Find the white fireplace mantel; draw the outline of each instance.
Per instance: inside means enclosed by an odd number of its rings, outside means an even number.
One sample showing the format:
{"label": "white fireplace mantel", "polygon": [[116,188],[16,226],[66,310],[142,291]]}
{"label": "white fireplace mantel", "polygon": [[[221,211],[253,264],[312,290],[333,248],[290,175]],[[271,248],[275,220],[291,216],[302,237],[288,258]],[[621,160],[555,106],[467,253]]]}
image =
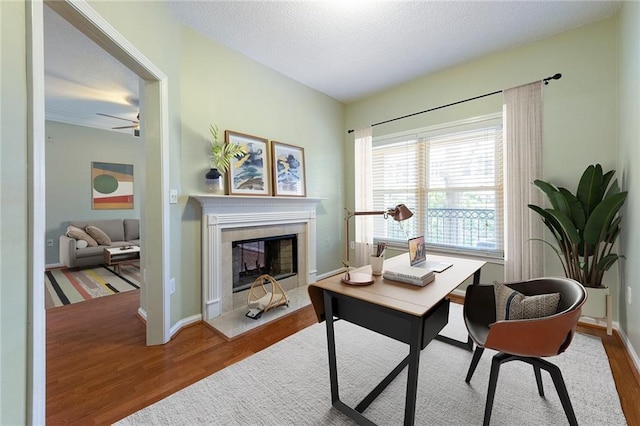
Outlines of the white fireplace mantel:
{"label": "white fireplace mantel", "polygon": [[221,315],[221,289],[222,285],[220,248],[222,231],[231,228],[269,226],[283,224],[301,223],[307,226],[306,250],[307,254],[307,275],[306,280],[308,284],[316,281],[316,206],[322,200],[317,198],[297,197],[232,196],[198,194],[190,196],[202,205],[202,281],[203,319],[208,320]]}

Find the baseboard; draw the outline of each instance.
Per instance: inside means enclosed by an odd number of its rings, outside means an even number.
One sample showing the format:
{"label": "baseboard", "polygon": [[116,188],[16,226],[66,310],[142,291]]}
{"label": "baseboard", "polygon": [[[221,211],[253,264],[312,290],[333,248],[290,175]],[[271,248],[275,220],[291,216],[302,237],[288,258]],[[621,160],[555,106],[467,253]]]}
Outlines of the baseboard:
{"label": "baseboard", "polygon": [[170,330],[170,338],[171,338],[184,328],[188,326],[202,321],[202,314],[198,314],[182,319],[172,326]]}
{"label": "baseboard", "polygon": [[318,281],[329,277],[343,273],[344,273],[345,269],[344,268],[340,268],[338,269],[321,274],[316,276],[316,278]]}
{"label": "baseboard", "polygon": [[617,323],[614,323],[614,327],[615,327],[633,363],[636,369],[636,371],[640,373],[640,358],[635,350],[631,344],[627,336],[621,328],[619,328]]}
{"label": "baseboard", "polygon": [[47,264],[45,265],[45,269],[50,269],[63,267],[66,266],[62,263],[56,263],[52,264]]}
{"label": "baseboard", "polygon": [[146,311],[140,307],[139,307],[137,312],[139,317],[146,323],[147,322],[147,318]]}
{"label": "baseboard", "polygon": [[466,294],[466,290],[456,289],[451,293],[453,294],[460,297],[464,298]]}

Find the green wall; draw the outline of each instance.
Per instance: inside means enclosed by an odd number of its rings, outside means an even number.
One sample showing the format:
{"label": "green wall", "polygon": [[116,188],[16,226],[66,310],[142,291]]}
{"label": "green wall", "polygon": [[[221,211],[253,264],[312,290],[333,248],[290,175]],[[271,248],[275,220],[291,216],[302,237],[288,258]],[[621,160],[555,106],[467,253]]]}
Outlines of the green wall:
{"label": "green wall", "polygon": [[[620,308],[619,322],[622,329],[635,349],[636,355],[640,354],[640,282],[640,238],[640,167],[640,81],[640,2],[625,2],[619,15],[619,40],[620,58],[618,70],[619,74],[619,139],[618,174],[622,188],[630,192],[622,212],[623,217],[620,249],[625,258],[619,262],[620,266],[621,281],[632,290],[632,303],[628,304],[625,291],[621,291],[618,300]],[[637,358],[636,363],[640,362]]]}
{"label": "green wall", "polygon": [[[544,87],[544,178],[566,187],[575,189],[579,176],[588,163],[601,162],[605,168],[615,168],[617,158],[616,82],[617,62],[617,18],[611,18],[606,20],[444,71],[428,77],[418,79],[348,105],[346,111],[346,126],[355,129],[396,117],[542,79],[558,72],[563,74],[563,78]],[[502,96],[496,95],[384,125],[373,127],[375,136],[502,111]],[[562,270],[555,254],[550,250],[545,253],[545,268],[548,275],[562,275]],[[499,264],[483,268],[483,281],[503,280],[503,269]],[[346,175],[346,206],[353,206],[353,174]],[[348,134],[345,138],[345,156],[347,164],[353,163],[353,136]],[[611,271],[605,278],[616,295],[618,290],[617,271]]]}
{"label": "green wall", "polygon": [[[169,77],[169,175],[171,187],[180,190],[179,203],[170,207],[171,275],[177,278],[177,292],[171,296],[171,325],[200,312],[200,209],[187,195],[204,191],[202,176],[207,166],[205,142],[210,124],[304,147],[307,160],[308,196],[324,198],[318,210],[318,273],[328,272],[341,266],[343,205],[353,206],[353,175],[347,172],[353,163],[352,138],[346,131],[390,118],[499,89],[520,85],[561,71],[565,77],[545,88],[545,178],[563,185],[572,185],[586,164],[599,161],[606,167],[618,166],[625,188],[637,187],[638,131],[638,4],[624,4],[619,23],[616,17],[399,86],[344,107],[340,103],[286,78],[180,26],[160,2],[116,2],[90,1],[91,6]],[[27,407],[27,306],[28,268],[27,177],[25,4],[21,2],[0,2],[1,69],[0,144],[0,279],[0,424],[25,424]],[[499,111],[501,102],[498,96],[399,123],[403,127],[419,127],[442,121]],[[630,237],[638,234],[638,201],[631,195],[625,210],[628,236],[622,239],[622,253],[636,260],[640,243]],[[640,344],[638,310],[630,306],[617,317],[638,351]],[[634,289],[634,301],[640,297],[639,268],[630,261],[623,264],[622,279]],[[557,272],[557,262],[549,255],[546,266],[551,274]],[[393,125],[374,129],[377,135],[400,130]],[[610,282],[617,292],[617,277]],[[618,108],[629,108],[618,115]],[[622,297],[616,297],[616,309]],[[496,275],[495,270],[482,276]]]}
{"label": "green wall", "polygon": [[182,249],[183,281],[186,285],[182,293],[180,307],[182,314],[195,314],[201,311],[200,287],[201,263],[200,255],[201,235],[201,206],[188,195],[205,193],[204,175],[210,166],[208,158],[209,124],[217,124],[223,138],[224,130],[230,130],[303,147],[306,161],[307,196],[323,199],[317,210],[316,228],[317,232],[317,269],[319,274],[340,268],[341,237],[344,163],[341,157],[344,127],[344,106],[334,99],[315,91],[204,37],[191,29],[183,28],[182,33],[181,79],[183,112],[182,121],[182,184],[180,204],[184,208]]}
{"label": "green wall", "polygon": [[26,425],[27,413],[27,358],[27,290],[28,262],[27,150],[25,32],[25,5],[21,2],[0,2],[0,31],[1,61],[0,86],[2,95],[0,99],[0,189],[0,402],[0,425]]}
{"label": "green wall", "polygon": [[[54,247],[46,247],[46,265],[59,264],[59,236],[66,232],[67,222],[71,220],[85,220],[127,218],[140,218],[140,179],[136,178],[143,172],[141,159],[136,154],[137,145],[143,142],[129,134],[49,121],[45,122],[46,177],[46,232],[45,239],[53,239]],[[92,161],[127,164],[134,164],[134,208],[125,210],[93,210],[91,200],[91,165]]]}

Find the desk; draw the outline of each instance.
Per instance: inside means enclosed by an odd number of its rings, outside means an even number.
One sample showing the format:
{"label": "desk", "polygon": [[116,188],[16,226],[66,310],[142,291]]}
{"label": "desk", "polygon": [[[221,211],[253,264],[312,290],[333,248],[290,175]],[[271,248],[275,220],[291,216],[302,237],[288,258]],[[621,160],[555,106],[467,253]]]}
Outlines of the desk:
{"label": "desk", "polygon": [[[445,297],[469,277],[474,276],[474,285],[479,282],[481,268],[486,262],[458,258],[430,255],[429,260],[452,263],[451,267],[440,273],[436,273],[436,279],[423,288],[384,279],[380,276],[374,276],[374,283],[368,286],[351,286],[341,282],[342,274],[325,279],[309,285],[308,289],[311,301],[319,321],[326,321],[332,405],[344,414],[355,420],[358,424],[373,425],[362,413],[401,371],[408,365],[404,425],[414,425],[419,361],[420,353],[448,322],[449,302]],[[409,355],[399,363],[379,385],[375,388],[354,408],[349,407],[340,400],[339,396],[334,327],[335,318],[345,320],[402,342],[409,345]],[[409,262],[408,253],[385,260],[385,267]],[[371,272],[370,265],[355,270],[367,273]]]}

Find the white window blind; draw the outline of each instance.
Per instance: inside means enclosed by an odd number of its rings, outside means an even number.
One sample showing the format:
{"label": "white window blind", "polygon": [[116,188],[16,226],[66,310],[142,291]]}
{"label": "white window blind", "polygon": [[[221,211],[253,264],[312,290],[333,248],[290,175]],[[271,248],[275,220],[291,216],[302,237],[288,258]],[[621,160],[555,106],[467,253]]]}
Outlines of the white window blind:
{"label": "white window blind", "polygon": [[374,139],[373,156],[373,210],[382,210],[404,202],[414,213],[414,217],[404,222],[399,222],[374,216],[374,239],[391,243],[404,243],[409,237],[424,235],[428,247],[448,251],[479,252],[492,256],[503,256],[503,201],[502,126],[499,120],[490,122],[483,121],[470,126],[451,126],[441,129],[387,139]]}

